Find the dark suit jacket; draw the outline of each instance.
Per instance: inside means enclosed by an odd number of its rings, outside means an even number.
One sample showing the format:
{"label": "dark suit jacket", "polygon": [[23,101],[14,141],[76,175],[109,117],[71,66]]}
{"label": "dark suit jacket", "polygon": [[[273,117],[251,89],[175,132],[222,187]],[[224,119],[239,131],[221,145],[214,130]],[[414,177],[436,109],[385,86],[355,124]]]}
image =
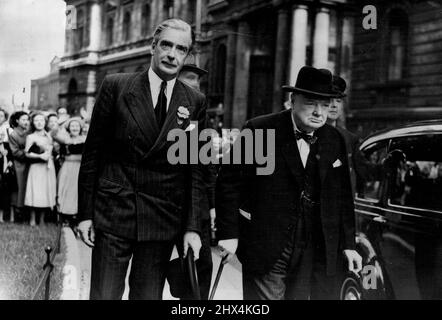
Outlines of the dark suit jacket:
{"label": "dark suit jacket", "polygon": [[358,139],[356,135],[344,128],[336,126],[336,128],[344,140],[347,153],[347,156],[350,174],[352,190],[353,197],[355,195],[356,189],[356,171],[355,173],[356,167],[355,163],[358,151],[357,147],[358,143]]}
{"label": "dark suit jacket", "polygon": [[[201,214],[199,204],[206,193],[202,170],[199,165],[171,165],[167,159],[167,150],[174,142],[166,141],[169,130],[176,128],[186,129],[191,120],[198,121],[198,130],[203,129],[205,125],[206,103],[204,95],[177,80],[174,87],[165,122],[161,132],[157,124],[151,98],[148,71],[140,73],[111,75],[105,78],[100,89],[93,112],[90,127],[84,149],[79,177],[79,216],[80,220],[93,219],[95,228],[120,236],[141,241],[152,240],[171,240],[184,230],[200,232]],[[177,108],[184,105],[190,112],[190,117],[180,124],[177,120]]]}
{"label": "dark suit jacket", "polygon": [[[243,270],[254,273],[266,273],[279,257],[287,242],[290,233],[295,226],[300,214],[300,193],[303,187],[303,167],[297,146],[289,109],[276,114],[267,115],[250,120],[244,127],[254,129],[276,129],[275,169],[272,175],[256,175],[255,165],[223,165],[218,177],[216,193],[217,226],[219,239],[239,238],[238,256],[243,264]],[[326,125],[316,131],[318,147],[319,167],[321,186],[320,195],[322,229],[325,237],[327,271],[330,275],[335,273],[344,248],[353,249],[355,245],[354,212],[347,161],[344,143],[339,134],[333,127]],[[251,220],[247,220],[237,213],[240,207],[251,214]],[[340,167],[333,167],[333,163],[338,159],[343,163]]]}

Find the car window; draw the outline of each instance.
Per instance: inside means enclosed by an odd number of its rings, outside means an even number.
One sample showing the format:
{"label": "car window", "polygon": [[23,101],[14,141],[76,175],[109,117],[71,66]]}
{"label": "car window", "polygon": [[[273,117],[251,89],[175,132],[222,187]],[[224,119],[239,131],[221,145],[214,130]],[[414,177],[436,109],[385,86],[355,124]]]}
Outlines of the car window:
{"label": "car window", "polygon": [[404,154],[404,158],[396,162],[393,169],[389,191],[390,202],[393,204],[431,210],[442,211],[442,134],[433,134],[408,137],[393,140],[391,146],[391,150],[399,150]]}
{"label": "car window", "polygon": [[383,172],[383,161],[387,154],[387,144],[385,140],[371,145],[361,151],[361,158],[356,158],[357,188],[357,197],[371,201],[377,201],[381,199],[382,185],[384,175]]}

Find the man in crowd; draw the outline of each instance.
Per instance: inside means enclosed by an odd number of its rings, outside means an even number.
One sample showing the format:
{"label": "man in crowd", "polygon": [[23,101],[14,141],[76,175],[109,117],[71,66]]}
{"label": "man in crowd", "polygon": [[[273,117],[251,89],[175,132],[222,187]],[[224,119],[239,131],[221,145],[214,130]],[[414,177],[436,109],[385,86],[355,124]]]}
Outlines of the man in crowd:
{"label": "man in crowd", "polygon": [[[325,124],[331,101],[337,94],[332,88],[332,76],[329,70],[303,67],[298,74],[296,85],[282,87],[293,94],[292,109],[252,119],[246,123],[245,128],[254,131],[258,129],[275,130],[275,167],[273,173],[266,175],[256,175],[256,165],[223,165],[218,178],[216,192],[216,208],[219,245],[225,249],[222,255],[228,255],[228,261],[235,252],[239,241],[238,254],[243,267],[243,285],[244,299],[338,299],[339,275],[344,269],[345,257],[347,261],[346,269],[355,272],[361,271],[362,259],[355,250],[355,231],[354,212],[345,146],[338,132],[332,127]],[[241,143],[242,138],[238,138],[235,143]]]}
{"label": "man in crowd", "polygon": [[92,247],[91,299],[121,299],[124,290],[126,274],[131,257],[132,263],[129,279],[129,299],[161,299],[166,271],[174,244],[181,240],[185,256],[190,246],[193,250],[197,260],[200,252],[201,212],[199,205],[206,193],[202,169],[197,165],[171,165],[167,158],[167,151],[174,141],[167,141],[168,132],[173,129],[187,130],[191,121],[197,121],[199,130],[205,126],[206,104],[204,95],[184,84],[176,78],[194,44],[194,34],[187,23],[178,19],[170,19],[162,22],[154,32],[150,68],[143,73],[111,75],[105,78],[100,89],[93,112],[79,175],[79,231],[84,242]]}
{"label": "man in crowd", "polygon": [[[206,183],[207,196],[205,197],[200,205],[202,214],[201,219],[201,235],[202,247],[200,251],[199,259],[196,263],[198,274],[198,280],[200,288],[200,295],[203,300],[207,300],[209,295],[213,265],[210,245],[211,235],[211,228],[214,222],[215,216],[215,197],[216,167],[212,165],[205,166],[204,176]],[[197,90],[200,91],[200,84],[201,78],[209,72],[198,67],[194,64],[184,64],[177,79]]]}
{"label": "man in crowd", "polygon": [[346,96],[345,91],[347,86],[345,80],[341,77],[333,74],[333,87],[336,92],[338,92],[338,96],[332,99],[330,109],[328,114],[327,123],[332,126],[336,128],[344,140],[346,148],[351,181],[352,189],[352,194],[355,194],[356,185],[355,162],[355,158],[362,156],[357,154],[357,150],[358,140],[357,136],[341,126],[344,107],[344,99]]}

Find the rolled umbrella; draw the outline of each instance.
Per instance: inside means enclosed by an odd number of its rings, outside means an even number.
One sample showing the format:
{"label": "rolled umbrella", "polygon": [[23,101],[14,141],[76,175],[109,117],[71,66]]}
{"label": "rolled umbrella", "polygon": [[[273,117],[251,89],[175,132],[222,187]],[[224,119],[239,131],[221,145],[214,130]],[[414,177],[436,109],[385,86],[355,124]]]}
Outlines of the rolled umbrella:
{"label": "rolled umbrella", "polygon": [[215,293],[217,289],[218,284],[223,271],[224,265],[224,261],[226,260],[227,256],[227,255],[223,257],[220,263],[217,273],[212,289],[211,294],[210,292],[209,300],[213,300]]}

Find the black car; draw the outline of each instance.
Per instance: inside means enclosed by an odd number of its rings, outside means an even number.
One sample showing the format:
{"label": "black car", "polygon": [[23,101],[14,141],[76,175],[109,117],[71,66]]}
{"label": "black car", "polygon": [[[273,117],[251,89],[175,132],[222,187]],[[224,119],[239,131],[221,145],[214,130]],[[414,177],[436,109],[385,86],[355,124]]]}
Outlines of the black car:
{"label": "black car", "polygon": [[341,289],[341,299],[353,300],[364,299],[442,299],[442,119],[417,123],[377,133],[365,139],[359,147],[362,156],[356,165],[358,175],[355,199],[356,231],[357,249],[363,258],[363,270],[357,275],[349,274],[343,282]]}

